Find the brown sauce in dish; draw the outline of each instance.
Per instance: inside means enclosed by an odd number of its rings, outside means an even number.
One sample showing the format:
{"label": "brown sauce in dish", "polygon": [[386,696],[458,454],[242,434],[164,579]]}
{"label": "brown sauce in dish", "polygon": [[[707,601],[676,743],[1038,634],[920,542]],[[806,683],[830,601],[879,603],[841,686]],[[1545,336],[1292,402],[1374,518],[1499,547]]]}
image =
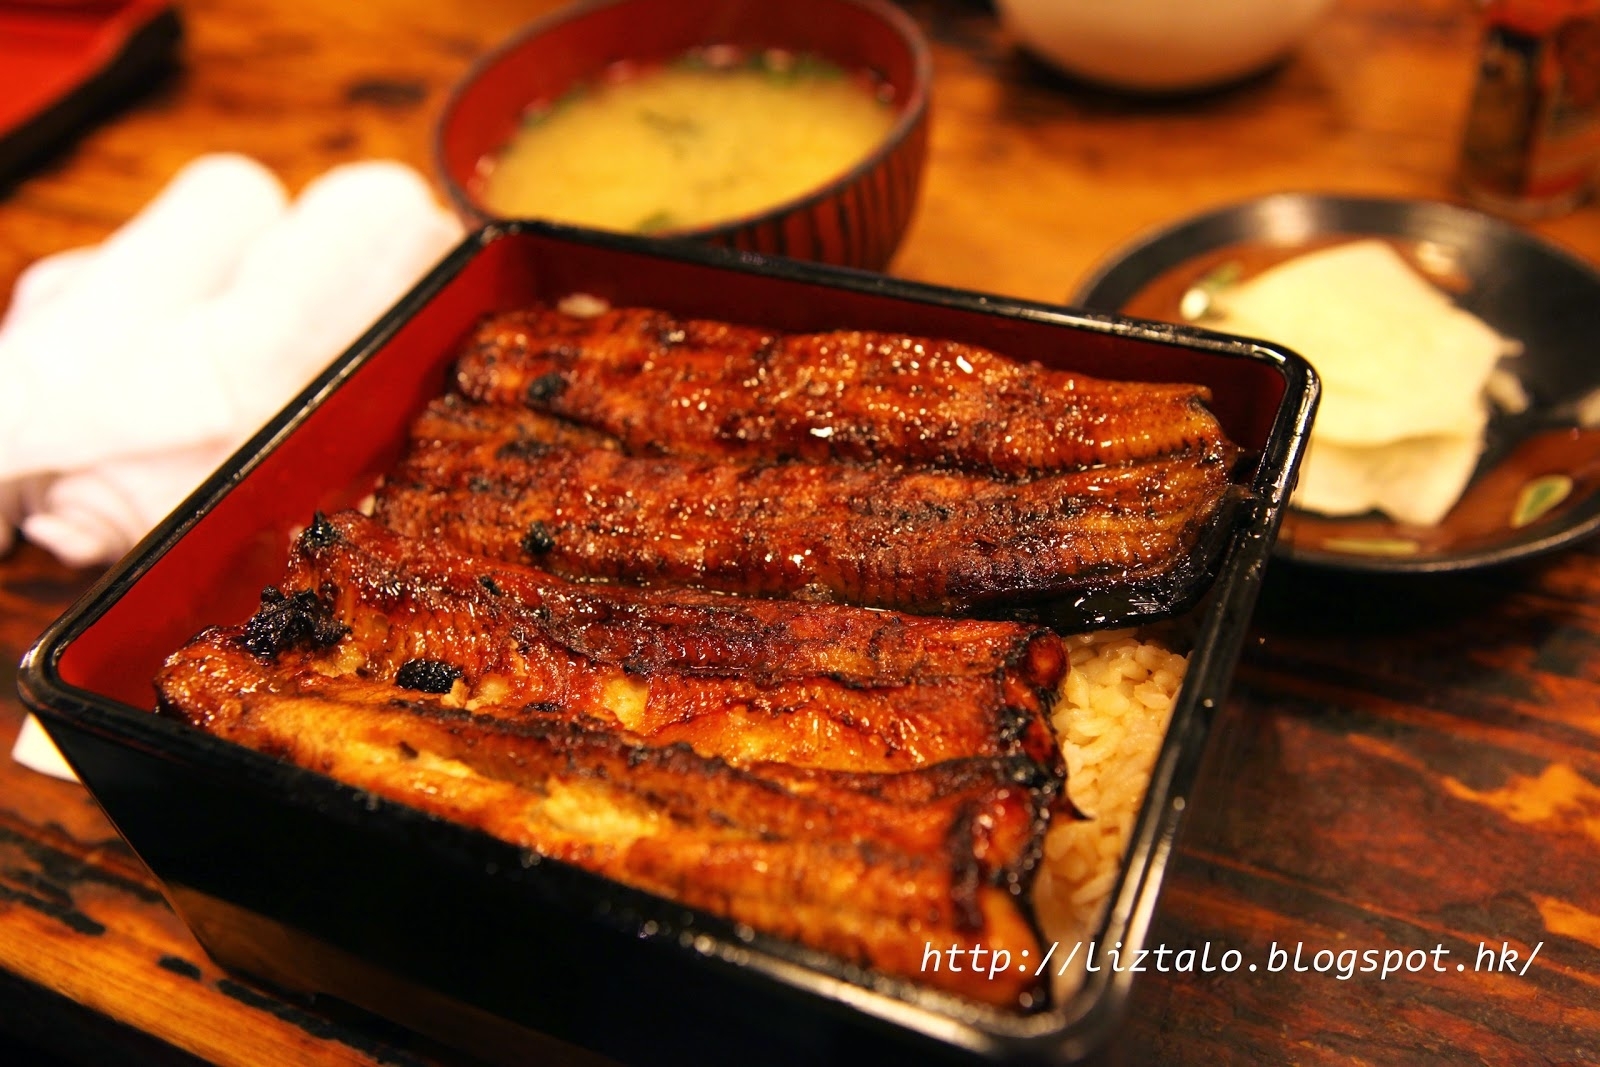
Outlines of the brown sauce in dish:
{"label": "brown sauce in dish", "polygon": [[[1430,527],[1398,523],[1379,517],[1331,518],[1294,510],[1285,516],[1282,534],[1295,548],[1350,553],[1423,556],[1481,550],[1505,542],[1512,533],[1535,533],[1542,525],[1554,521],[1600,488],[1600,431],[1571,428],[1541,432],[1523,441],[1489,470],[1478,473],[1458,503],[1438,526]],[[1518,529],[1515,518],[1527,487],[1549,476],[1566,476],[1572,483],[1563,496],[1531,522]]]}
{"label": "brown sauce in dish", "polygon": [[[1515,538],[1534,537],[1600,490],[1600,430],[1574,426],[1539,429],[1510,447],[1487,470],[1479,470],[1456,506],[1436,527],[1399,523],[1376,514],[1339,519],[1293,509],[1285,515],[1280,537],[1299,551],[1380,557],[1418,558],[1484,550]],[[1122,313],[1186,325],[1208,326],[1206,319],[1186,320],[1179,310],[1186,292],[1210,279],[1227,277],[1231,285],[1298,256],[1357,239],[1357,235],[1335,235],[1287,246],[1253,242],[1227,246],[1196,257],[1157,276],[1120,308]],[[1387,242],[1427,279],[1453,295],[1470,290],[1471,280],[1454,267],[1450,251],[1428,243],[1392,239]],[[1496,429],[1493,419],[1489,431],[1489,447],[1494,450]]]}

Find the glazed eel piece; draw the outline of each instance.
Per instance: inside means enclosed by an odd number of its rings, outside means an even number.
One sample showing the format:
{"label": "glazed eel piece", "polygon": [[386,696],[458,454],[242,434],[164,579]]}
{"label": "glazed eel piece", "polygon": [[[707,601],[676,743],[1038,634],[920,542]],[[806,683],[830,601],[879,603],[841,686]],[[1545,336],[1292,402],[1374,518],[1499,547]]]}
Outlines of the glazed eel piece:
{"label": "glazed eel piece", "polygon": [[1176,455],[1229,463],[1236,453],[1208,407],[1209,391],[1200,386],[1107,381],[1015,361],[976,346],[865,331],[790,335],[716,322],[682,319],[652,309],[615,309],[586,319],[541,307],[498,314],[482,322],[464,346],[455,370],[457,388],[475,401],[529,406],[611,434],[631,453],[732,458],[874,461],[962,470],[1010,479]]}
{"label": "glazed eel piece", "polygon": [[507,407],[470,405],[453,396],[430,405],[413,427],[413,446],[377,493],[377,514],[385,523],[413,538],[446,538],[477,554],[531,563],[562,575],[627,583],[683,586],[920,612],[956,612],[1092,593],[1133,593],[1184,565],[1221,507],[1229,482],[1225,464],[1205,457],[1174,457],[1011,482],[954,471],[831,463],[734,464],[671,456],[630,456],[602,436],[585,441],[569,423],[539,413]]}
{"label": "glazed eel piece", "polygon": [[739,763],[766,761],[850,771],[900,771],[971,756],[1022,756],[1032,761],[1041,790],[1056,791],[1064,771],[1045,714],[1068,665],[1060,638],[1042,629],[1014,623],[935,619],[848,608],[570,583],[531,568],[473,558],[434,541],[405,539],[356,512],[318,519],[297,539],[286,579],[244,631],[248,647],[269,654],[289,636],[328,633],[327,652],[297,684],[311,691],[348,676],[444,696],[446,703],[507,720],[580,720],[652,745],[686,743],[699,753]]}
{"label": "glazed eel piece", "polygon": [[[923,944],[1010,951],[1012,959],[1039,958],[1039,936],[1024,904],[1057,781],[1041,777],[1037,760],[1025,754],[958,757],[896,773],[817,769],[757,760],[740,764],[678,744],[648,745],[598,719],[537,713],[503,717],[471,708],[459,678],[433,668],[363,671],[348,654],[375,616],[338,620],[344,590],[296,587],[293,582],[264,596],[262,611],[246,625],[209,629],[169,659],[156,680],[160,709],[215,734],[591,871],[838,957],[847,963],[926,984],[972,1000],[1012,1009],[1043,1006],[1046,990],[1029,972],[922,971]],[[301,539],[317,552],[337,544],[319,521]],[[908,653],[915,640],[889,636],[889,659]]]}
{"label": "glazed eel piece", "polygon": [[591,871],[840,957],[849,963],[940,987],[973,1000],[1010,1008],[1041,1005],[1044,991],[1027,974],[922,973],[923,943],[1010,950],[1014,959],[1038,958],[1039,938],[1020,903],[1038,853],[1044,805],[1036,791],[1015,781],[1016,758],[954,761],[899,775],[855,774],[766,765],[739,768],[680,746],[643,747],[582,723],[533,719],[514,723],[448,707],[441,700],[358,680],[302,692],[274,664],[250,653],[237,629],[209,631],[170,660],[159,681],[163,709],[223,737]]}

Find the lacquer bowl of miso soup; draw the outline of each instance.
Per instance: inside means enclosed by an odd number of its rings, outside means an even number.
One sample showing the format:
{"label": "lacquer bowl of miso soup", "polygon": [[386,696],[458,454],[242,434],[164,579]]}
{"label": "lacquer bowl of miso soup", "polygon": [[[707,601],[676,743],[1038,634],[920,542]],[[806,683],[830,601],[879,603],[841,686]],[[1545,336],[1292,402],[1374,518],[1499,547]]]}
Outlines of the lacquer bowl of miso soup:
{"label": "lacquer bowl of miso soup", "polygon": [[438,127],[435,159],[458,210],[472,224],[499,219],[535,219],[609,231],[698,240],[744,250],[875,270],[887,266],[915,210],[925,159],[931,63],[927,44],[912,19],[886,0],[588,0],[538,21],[478,63],[448,101]]}

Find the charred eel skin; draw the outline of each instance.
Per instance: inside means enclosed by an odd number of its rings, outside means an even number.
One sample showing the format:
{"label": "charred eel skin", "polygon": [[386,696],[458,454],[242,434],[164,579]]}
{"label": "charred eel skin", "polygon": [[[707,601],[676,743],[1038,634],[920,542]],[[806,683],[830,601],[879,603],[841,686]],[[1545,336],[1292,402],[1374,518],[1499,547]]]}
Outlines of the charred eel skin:
{"label": "charred eel skin", "polygon": [[1208,406],[1209,392],[1200,386],[1109,381],[1017,362],[973,345],[854,330],[794,336],[718,322],[677,318],[661,311],[624,307],[585,319],[541,307],[498,314],[483,322],[466,344],[455,371],[458,391],[475,401],[531,407],[611,435],[632,455],[669,454],[704,458],[880,462],[965,471],[1009,480],[1176,455],[1227,464],[1236,453]]}
{"label": "charred eel skin", "polygon": [[[1039,938],[1024,901],[1062,775],[1052,737],[1030,733],[1066,666],[1059,638],[1021,625],[921,618],[835,607],[572,585],[539,572],[405,541],[354,513],[317,520],[299,539],[285,580],[246,625],[209,629],[168,660],[156,682],[161,711],[219,735],[562,860],[867,967],[1005,1009],[1042,1006],[1047,993],[1033,976],[921,972],[924,942],[1038,954]],[[860,746],[827,744],[817,765],[768,758],[791,742],[777,720],[826,721],[831,708],[850,727],[877,719]],[[903,726],[932,723],[911,695],[920,687],[943,699],[951,724],[924,743],[878,749]],[[764,715],[758,697],[800,685],[833,693],[801,708]],[[620,680],[672,683],[649,697],[665,705],[637,718],[629,692],[608,692]],[[661,727],[696,719],[713,726],[676,741]]]}
{"label": "charred eel skin", "polygon": [[506,718],[582,718],[650,744],[688,743],[698,752],[739,763],[763,760],[836,770],[899,771],[968,756],[1025,755],[1038,766],[1040,785],[1053,789],[1064,772],[1045,714],[1068,666],[1063,644],[1047,629],[1015,623],[931,618],[837,606],[739,598],[714,594],[572,583],[533,568],[472,557],[439,542],[407,539],[355,512],[318,519],[297,541],[283,587],[271,589],[246,630],[247,648],[264,651],[252,635],[287,602],[323,613],[295,633],[336,636],[337,645],[305,684],[350,674],[424,692],[457,693],[462,707]]}
{"label": "charred eel skin", "polygon": [[1131,596],[1185,559],[1215,516],[1229,482],[1223,463],[1182,455],[1011,482],[960,471],[842,463],[731,463],[676,456],[629,456],[612,437],[583,438],[582,429],[550,416],[509,407],[478,407],[453,398],[433,404],[416,423],[413,447],[377,494],[382,521],[412,537],[443,537],[484,556],[529,562],[562,575],[636,584],[673,585],[930,613],[957,613],[1089,593]]}

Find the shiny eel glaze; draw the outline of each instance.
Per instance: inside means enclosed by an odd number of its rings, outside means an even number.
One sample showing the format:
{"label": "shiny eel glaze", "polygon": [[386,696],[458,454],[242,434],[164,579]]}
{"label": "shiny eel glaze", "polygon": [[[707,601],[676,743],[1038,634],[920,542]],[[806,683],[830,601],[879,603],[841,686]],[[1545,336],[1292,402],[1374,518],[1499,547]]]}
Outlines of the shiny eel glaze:
{"label": "shiny eel glaze", "polygon": [[734,458],[871,461],[959,470],[1012,479],[1175,455],[1225,464],[1236,454],[1208,407],[1208,390],[1194,385],[1113,382],[1014,361],[974,345],[855,331],[792,335],[717,322],[681,319],[660,311],[625,307],[584,319],[543,307],[502,313],[481,323],[457,361],[456,384],[468,398],[498,404],[524,404],[612,435],[631,453]]}
{"label": "shiny eel glaze", "polygon": [[638,584],[675,585],[921,612],[964,612],[1076,595],[1130,595],[1185,560],[1215,516],[1229,477],[1223,464],[1175,456],[1013,482],[948,470],[801,462],[741,464],[680,457],[624,455],[616,441],[542,414],[506,407],[473,406],[451,397],[433,404],[416,423],[413,448],[377,493],[378,514],[389,526],[417,538],[440,537],[495,559],[527,561],[562,575]]}
{"label": "shiny eel glaze", "polygon": [[[209,629],[170,659],[156,681],[162,710],[215,733],[626,883],[836,955],[848,962],[1004,1008],[1039,1006],[1046,992],[1027,974],[921,973],[923,942],[1037,953],[1040,942],[1024,901],[1050,809],[1060,805],[1060,761],[1042,718],[1044,702],[1065,671],[1065,652],[1053,634],[1016,624],[921,618],[847,608],[572,585],[537,571],[405,541],[354,513],[316,520],[298,539],[288,575],[246,625]],[[795,721],[838,731],[807,760],[791,732]]]}

